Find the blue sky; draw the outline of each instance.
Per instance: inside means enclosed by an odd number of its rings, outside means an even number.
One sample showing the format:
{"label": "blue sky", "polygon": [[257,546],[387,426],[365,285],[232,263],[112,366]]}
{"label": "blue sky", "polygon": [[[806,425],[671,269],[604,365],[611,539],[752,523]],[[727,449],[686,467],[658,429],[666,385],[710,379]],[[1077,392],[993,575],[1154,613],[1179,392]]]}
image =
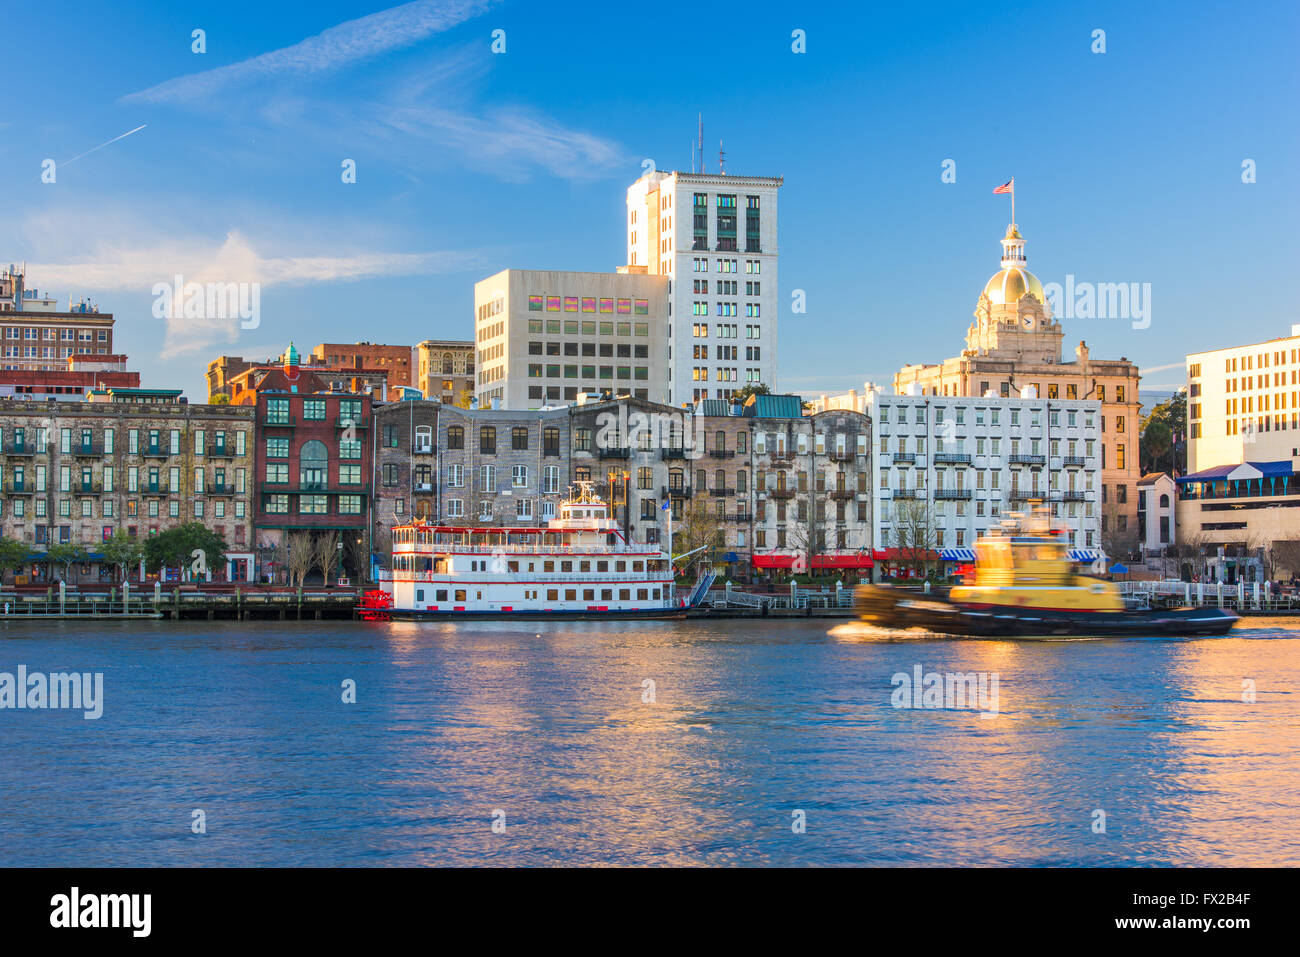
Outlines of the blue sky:
{"label": "blue sky", "polygon": [[[1096,357],[1128,356],[1145,368],[1144,388],[1178,385],[1184,353],[1288,333],[1298,321],[1298,7],[1290,2],[1233,5],[1173,3],[847,5],[841,10],[783,3],[614,5],[501,2],[288,5],[236,1],[219,3],[22,4],[7,11],[0,172],[10,187],[0,260],[29,263],[29,283],[60,298],[86,294],[118,317],[117,340],[149,385],[179,387],[201,402],[205,362],[220,352],[259,357],[324,341],[414,342],[427,337],[471,338],[473,282],[504,267],[613,270],[624,260],[624,192],[649,157],[661,168],[689,168],[697,113],[703,113],[709,170],[724,137],[729,173],[785,176],[780,208],[781,298],[805,289],[808,313],[781,315],[780,388],[809,394],[887,380],[900,365],[957,354],[982,284],[995,271],[1009,204],[990,190],[1013,175],[1030,267],[1042,281],[1150,282],[1152,325],[1141,330],[1120,319],[1065,321],[1067,349],[1086,338]],[[153,285],[180,272],[188,279],[262,283],[258,329],[153,318]],[[69,163],[70,159],[145,123],[145,129]],[[341,183],[342,160],[356,160],[357,183]],[[806,31],[807,53],[791,52],[792,30]],[[492,30],[505,30],[506,53],[491,53]],[[56,183],[40,182],[45,158],[56,160]],[[206,31],[206,53],[192,53],[192,30]],[[956,162],[956,183],[940,181],[946,159]],[[1245,159],[1255,161],[1257,182],[1241,182]],[[1105,53],[1092,53],[1094,29],[1105,30]]]}

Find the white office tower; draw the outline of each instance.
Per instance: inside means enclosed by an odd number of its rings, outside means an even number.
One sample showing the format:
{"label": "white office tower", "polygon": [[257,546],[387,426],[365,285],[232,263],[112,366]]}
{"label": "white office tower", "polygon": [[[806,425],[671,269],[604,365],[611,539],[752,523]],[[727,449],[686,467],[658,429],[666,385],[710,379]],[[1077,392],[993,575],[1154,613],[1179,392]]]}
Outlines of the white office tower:
{"label": "white office tower", "polygon": [[653,171],[641,177],[628,190],[628,265],[620,271],[665,276],[669,279],[668,351],[669,391],[673,405],[705,398],[726,398],[748,384],[763,383],[777,392],[777,330],[778,292],[777,193],[783,178]]}

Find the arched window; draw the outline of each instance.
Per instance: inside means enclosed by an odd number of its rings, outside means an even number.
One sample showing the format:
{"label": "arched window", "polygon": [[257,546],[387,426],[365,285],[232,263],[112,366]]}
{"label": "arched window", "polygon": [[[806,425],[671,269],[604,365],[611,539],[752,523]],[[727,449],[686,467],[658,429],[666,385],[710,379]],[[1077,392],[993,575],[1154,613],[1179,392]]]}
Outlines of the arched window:
{"label": "arched window", "polygon": [[323,489],[327,486],[328,464],[328,452],[324,443],[318,440],[313,440],[305,442],[300,451],[300,487],[304,489]]}
{"label": "arched window", "polygon": [[451,374],[453,370],[453,360],[451,354],[444,354],[442,361],[442,374]]}
{"label": "arched window", "polygon": [[1160,497],[1160,508],[1169,508],[1169,498],[1168,494],[1162,494]]}
{"label": "arched window", "polygon": [[417,450],[422,450],[431,451],[433,442],[431,426],[417,426],[415,430],[415,446]]}

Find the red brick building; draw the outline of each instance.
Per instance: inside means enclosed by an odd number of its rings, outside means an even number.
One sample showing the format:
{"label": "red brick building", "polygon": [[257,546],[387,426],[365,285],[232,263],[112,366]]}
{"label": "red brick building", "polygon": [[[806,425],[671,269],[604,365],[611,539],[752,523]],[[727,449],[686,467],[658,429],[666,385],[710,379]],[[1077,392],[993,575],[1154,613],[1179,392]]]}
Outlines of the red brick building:
{"label": "red brick building", "polygon": [[370,395],[329,390],[319,374],[299,367],[297,351],[290,347],[283,368],[254,368],[236,379],[231,403],[256,407],[253,481],[255,490],[253,525],[260,567],[277,581],[283,581],[290,549],[303,539],[294,532],[338,535],[340,564],[363,572],[368,561],[372,458],[372,408]]}
{"label": "red brick building", "polygon": [[321,343],[312,350],[310,365],[323,365],[329,371],[369,371],[382,370],[386,372],[389,389],[416,384],[412,376],[412,348],[408,346],[375,344],[367,342],[350,344]]}

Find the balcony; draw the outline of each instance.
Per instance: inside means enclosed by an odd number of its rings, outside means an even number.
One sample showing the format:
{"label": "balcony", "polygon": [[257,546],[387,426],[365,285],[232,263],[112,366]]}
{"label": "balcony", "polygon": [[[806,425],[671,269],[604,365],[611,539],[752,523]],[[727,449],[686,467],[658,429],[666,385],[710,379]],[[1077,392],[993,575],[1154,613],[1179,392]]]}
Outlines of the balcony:
{"label": "balcony", "polygon": [[775,488],[766,490],[769,495],[774,499],[783,500],[793,499],[797,493],[796,489],[792,487],[787,487],[783,488]]}
{"label": "balcony", "polygon": [[892,495],[893,499],[916,499],[921,497],[920,490],[899,488],[893,490]]}
{"label": "balcony", "polygon": [[74,485],[74,494],[83,496],[99,494],[103,491],[101,483],[93,482],[81,482]]}
{"label": "balcony", "polygon": [[605,459],[609,458],[616,459],[630,459],[631,449],[625,445],[619,447],[602,447],[597,451],[598,458]]}
{"label": "balcony", "polygon": [[1013,487],[1008,493],[1009,499],[1014,502],[1018,501],[1022,502],[1025,501],[1044,500],[1047,494],[1045,491],[1034,489],[1029,490],[1016,488]]}
{"label": "balcony", "polygon": [[688,486],[662,486],[661,498],[692,498],[692,489]]}
{"label": "balcony", "polygon": [[754,517],[752,513],[739,513],[732,515],[725,515],[724,520],[729,522],[748,523],[752,521]]}
{"label": "balcony", "polygon": [[1045,456],[1041,455],[1031,455],[1013,454],[1008,457],[1009,464],[1014,465],[1025,465],[1033,467],[1041,467],[1045,465]]}
{"label": "balcony", "polygon": [[423,482],[421,483],[413,483],[413,489],[415,493],[429,493],[433,492],[433,486],[431,482]]}
{"label": "balcony", "polygon": [[416,445],[412,447],[412,455],[431,455],[435,452],[433,446],[425,444],[426,445]]}
{"label": "balcony", "polygon": [[73,454],[78,457],[99,457],[102,453],[102,448],[96,446],[92,443],[87,444],[79,443],[73,447]]}
{"label": "balcony", "polygon": [[168,487],[166,483],[147,483],[141,486],[141,492],[146,495],[168,495]]}
{"label": "balcony", "polygon": [[712,449],[714,450],[709,450],[707,454],[712,458],[719,459],[725,459],[734,457],[737,453],[733,450],[719,449]]}
{"label": "balcony", "polygon": [[735,492],[735,489],[721,488],[716,488],[711,490],[710,491],[710,496],[717,498],[724,498],[734,496]]}
{"label": "balcony", "polygon": [[34,494],[35,488],[32,483],[24,482],[12,481],[7,490],[7,494],[20,495],[29,495]]}
{"label": "balcony", "polygon": [[1075,456],[1067,456],[1062,459],[1063,467],[1071,468],[1086,467],[1087,461],[1085,457]]}
{"label": "balcony", "polygon": [[206,494],[214,496],[226,496],[235,494],[235,489],[233,485],[222,483],[221,484],[213,483],[207,487]]}
{"label": "balcony", "polygon": [[235,453],[233,449],[225,445],[215,445],[204,454],[211,458],[231,458],[235,457]]}
{"label": "balcony", "polygon": [[661,455],[662,459],[666,460],[679,459],[686,459],[686,450],[681,447],[670,447],[662,450]]}
{"label": "balcony", "polygon": [[[853,450],[847,449],[833,449],[828,454],[829,459],[833,461],[847,463],[852,462],[859,453]],[[859,454],[865,455],[865,451]]]}
{"label": "balcony", "polygon": [[168,458],[171,454],[170,450],[161,446],[153,445],[143,447],[140,454],[147,458],[151,457],[160,458]]}
{"label": "balcony", "polygon": [[[786,461],[793,460],[795,453],[793,449],[787,448],[775,448],[766,453],[772,460],[782,460]],[[766,454],[755,449],[756,454]]]}
{"label": "balcony", "polygon": [[915,464],[917,456],[913,453],[898,452],[892,454],[892,460],[893,464],[898,464],[902,463],[911,464]]}
{"label": "balcony", "polygon": [[853,499],[857,493],[856,489],[844,488],[836,488],[829,491],[829,496],[832,500],[841,501],[849,501]]}
{"label": "balcony", "polygon": [[297,421],[295,416],[267,416],[261,423],[264,427],[273,428],[292,428],[296,427]]}
{"label": "balcony", "polygon": [[30,457],[35,455],[38,450],[35,445],[27,443],[20,444],[14,443],[6,450],[5,454],[18,457]]}
{"label": "balcony", "polygon": [[1083,491],[1073,490],[1067,490],[1062,493],[1062,500],[1068,502],[1081,502],[1086,501],[1086,497],[1087,493]]}
{"label": "balcony", "polygon": [[335,427],[345,429],[347,428],[364,429],[368,428],[369,424],[367,420],[363,418],[355,418],[348,416],[341,416],[336,419]]}
{"label": "balcony", "polygon": [[945,500],[962,501],[971,500],[973,493],[971,489],[935,489],[934,494],[935,500]]}
{"label": "balcony", "polygon": [[326,494],[369,495],[370,483],[353,485],[329,485],[325,483],[311,482],[303,482],[296,488],[266,484],[266,491],[294,494]]}
{"label": "balcony", "polygon": [[960,464],[969,465],[972,461],[972,455],[963,453],[935,453],[934,458],[935,465],[944,464]]}

